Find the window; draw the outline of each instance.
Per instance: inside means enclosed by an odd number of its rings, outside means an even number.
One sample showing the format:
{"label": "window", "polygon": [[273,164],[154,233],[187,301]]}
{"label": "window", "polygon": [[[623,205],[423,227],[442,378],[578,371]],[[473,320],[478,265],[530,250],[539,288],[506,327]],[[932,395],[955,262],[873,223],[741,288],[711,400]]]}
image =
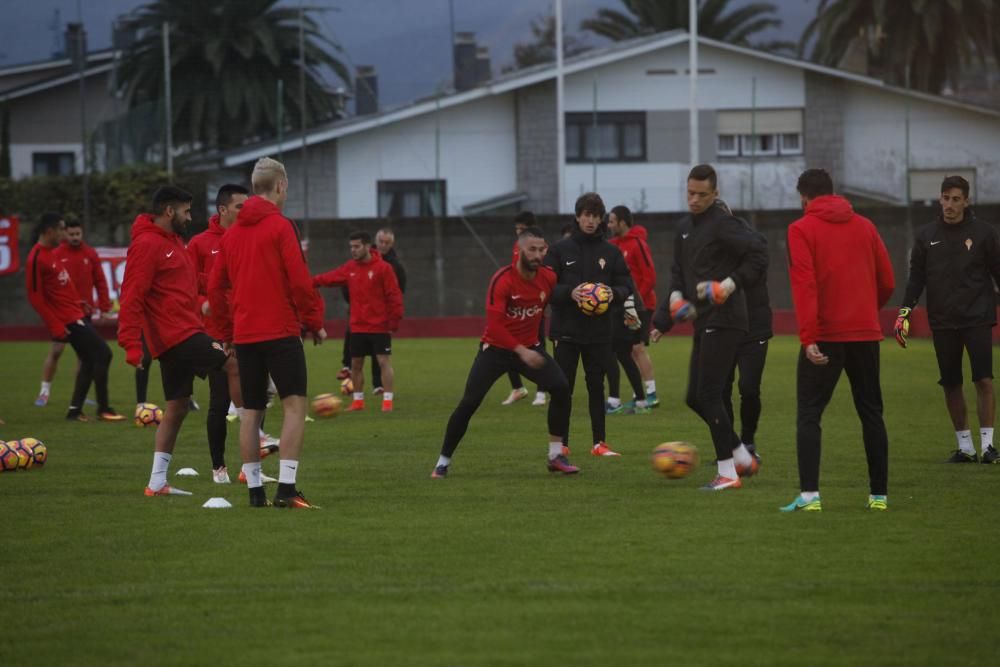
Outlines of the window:
{"label": "window", "polygon": [[777,137],[773,134],[757,134],[755,135],[743,135],[741,143],[741,154],[747,156],[772,156],[777,155]]}
{"label": "window", "polygon": [[802,154],[801,133],[784,133],[780,135],[780,143],[779,150],[782,155],[798,155]]}
{"label": "window", "polygon": [[646,162],[646,116],[644,112],[598,112],[595,121],[594,113],[566,113],[566,162]]}
{"label": "window", "polygon": [[717,149],[717,154],[720,156],[737,156],[740,154],[738,140],[739,139],[738,135],[732,134],[718,134]]}
{"label": "window", "polygon": [[718,111],[716,116],[718,129],[717,142],[717,154],[721,157],[757,156],[769,157],[782,155],[795,156],[803,154],[803,109],[766,109],[730,109]]}
{"label": "window", "polygon": [[33,170],[33,175],[47,176],[68,175],[75,173],[75,154],[71,152],[36,152],[32,154]]}
{"label": "window", "polygon": [[377,208],[379,217],[402,218],[444,216],[446,211],[446,180],[429,180],[397,181],[379,180],[378,185],[378,195]]}

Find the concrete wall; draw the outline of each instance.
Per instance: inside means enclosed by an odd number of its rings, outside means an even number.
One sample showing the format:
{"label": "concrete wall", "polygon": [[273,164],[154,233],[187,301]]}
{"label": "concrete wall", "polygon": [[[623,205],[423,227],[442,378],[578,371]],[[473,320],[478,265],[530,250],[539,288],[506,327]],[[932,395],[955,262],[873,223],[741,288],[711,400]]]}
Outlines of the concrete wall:
{"label": "concrete wall", "polygon": [[808,72],[805,77],[806,104],[804,118],[804,149],[805,163],[811,168],[825,168],[831,175],[837,188],[844,182],[845,136],[845,122],[844,111],[846,82],[842,80],[820,74]]}
{"label": "concrete wall", "polygon": [[555,106],[555,82],[549,82],[518,90],[514,93],[516,110],[517,174],[517,190],[528,194],[528,199],[524,204],[524,209],[541,212],[555,211],[558,199],[557,140]]}

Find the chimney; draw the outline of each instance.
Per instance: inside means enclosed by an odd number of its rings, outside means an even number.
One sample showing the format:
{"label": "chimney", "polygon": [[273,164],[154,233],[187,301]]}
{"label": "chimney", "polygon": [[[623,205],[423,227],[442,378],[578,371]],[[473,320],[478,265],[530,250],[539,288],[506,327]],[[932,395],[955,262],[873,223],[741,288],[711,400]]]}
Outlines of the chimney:
{"label": "chimney", "polygon": [[481,46],[476,49],[476,81],[477,85],[489,81],[492,77],[491,65],[489,47]]}
{"label": "chimney", "polygon": [[475,87],[477,82],[475,32],[457,32],[455,36],[454,49],[454,86],[457,91],[464,91]]}
{"label": "chimney", "polygon": [[355,86],[355,116],[361,116],[378,113],[378,91],[376,70],[374,66],[360,65],[356,67]]}
{"label": "chimney", "polygon": [[81,69],[85,66],[87,58],[87,39],[86,32],[82,23],[68,23],[64,34],[65,44],[65,56],[72,61],[74,68]]}

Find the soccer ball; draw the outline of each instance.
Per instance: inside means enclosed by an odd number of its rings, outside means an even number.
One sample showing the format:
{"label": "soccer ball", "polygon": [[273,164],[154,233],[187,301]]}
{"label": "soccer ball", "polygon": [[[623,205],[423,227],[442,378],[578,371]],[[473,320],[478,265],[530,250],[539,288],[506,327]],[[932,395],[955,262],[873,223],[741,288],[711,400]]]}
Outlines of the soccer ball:
{"label": "soccer ball", "polygon": [[612,290],[606,285],[599,283],[584,283],[581,287],[583,294],[583,299],[578,302],[578,307],[585,315],[592,316],[600,315],[606,312],[609,306],[612,296]]}
{"label": "soccer ball", "polygon": [[16,471],[19,465],[19,457],[16,450],[17,441],[13,441],[9,443],[0,440],[0,472]]}
{"label": "soccer ball", "polygon": [[312,406],[313,410],[318,417],[331,418],[337,416],[341,409],[342,403],[341,399],[333,394],[329,393],[325,393],[316,396],[312,402]]}
{"label": "soccer ball", "polygon": [[348,377],[341,381],[341,388],[340,390],[342,395],[350,395],[354,390],[353,383],[350,377]]}
{"label": "soccer ball", "polygon": [[651,463],[654,470],[665,477],[673,479],[683,478],[697,467],[698,459],[697,449],[692,445],[686,442],[675,442],[661,443],[655,447],[651,456]]}
{"label": "soccer ball", "polygon": [[35,438],[30,437],[19,440],[20,449],[26,451],[33,461],[33,465],[42,466],[47,460],[47,448],[45,444]]}
{"label": "soccer ball", "polygon": [[30,453],[26,449],[22,447],[20,441],[7,441],[7,447],[12,450],[17,458],[17,463],[16,468],[25,470],[30,468],[34,465],[34,460]]}
{"label": "soccer ball", "polygon": [[136,427],[144,427],[152,425],[159,425],[163,417],[163,410],[156,405],[151,403],[141,403],[136,408],[134,419]]}

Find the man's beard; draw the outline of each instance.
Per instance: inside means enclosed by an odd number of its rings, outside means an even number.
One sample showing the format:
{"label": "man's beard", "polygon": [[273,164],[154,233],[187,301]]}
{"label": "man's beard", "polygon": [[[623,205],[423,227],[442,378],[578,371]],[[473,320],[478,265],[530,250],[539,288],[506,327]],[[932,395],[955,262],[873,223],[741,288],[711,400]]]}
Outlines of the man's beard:
{"label": "man's beard", "polygon": [[536,264],[526,259],[523,255],[519,255],[519,261],[520,267],[523,271],[528,272],[536,272],[541,263],[540,261]]}
{"label": "man's beard", "polygon": [[185,230],[185,225],[183,219],[180,215],[175,215],[171,220],[171,227],[174,233],[182,236]]}

